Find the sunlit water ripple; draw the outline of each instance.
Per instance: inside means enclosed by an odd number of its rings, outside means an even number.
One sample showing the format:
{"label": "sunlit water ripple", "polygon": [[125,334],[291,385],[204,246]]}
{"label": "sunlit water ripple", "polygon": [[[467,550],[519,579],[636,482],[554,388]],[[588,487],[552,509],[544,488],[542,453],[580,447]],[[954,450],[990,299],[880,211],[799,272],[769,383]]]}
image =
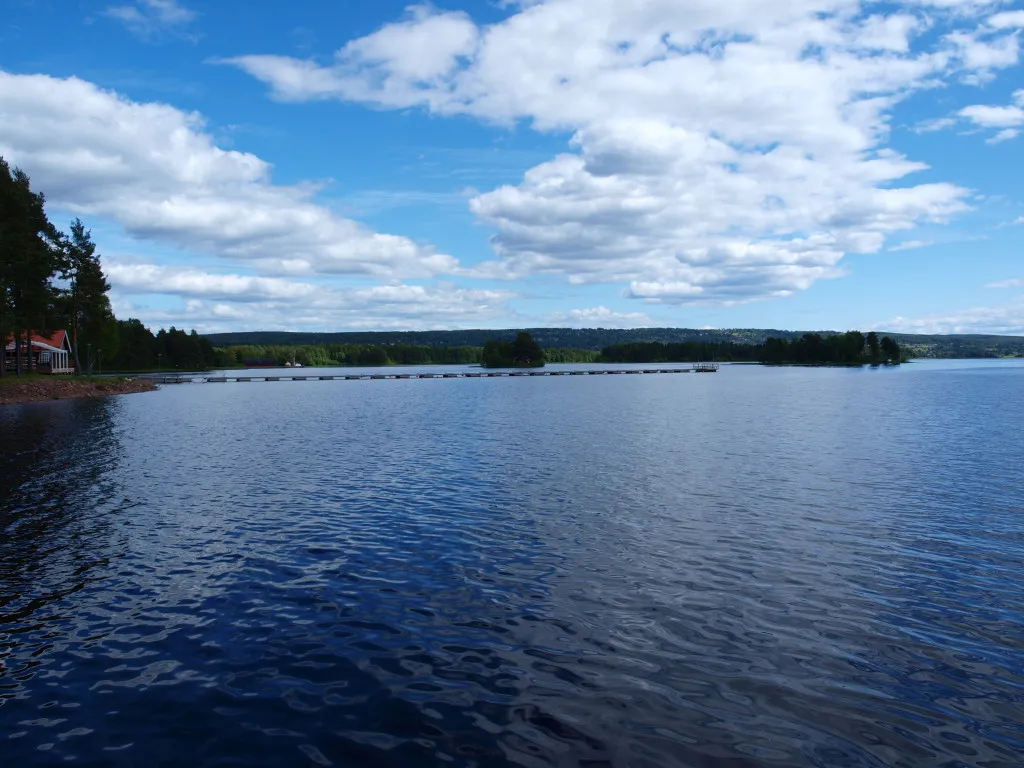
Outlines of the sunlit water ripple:
{"label": "sunlit water ripple", "polygon": [[0,407],[0,765],[474,766],[1011,766],[1024,764],[1024,458],[1024,364],[988,362],[915,364],[899,370],[770,369],[732,366],[715,375],[180,385],[150,395]]}

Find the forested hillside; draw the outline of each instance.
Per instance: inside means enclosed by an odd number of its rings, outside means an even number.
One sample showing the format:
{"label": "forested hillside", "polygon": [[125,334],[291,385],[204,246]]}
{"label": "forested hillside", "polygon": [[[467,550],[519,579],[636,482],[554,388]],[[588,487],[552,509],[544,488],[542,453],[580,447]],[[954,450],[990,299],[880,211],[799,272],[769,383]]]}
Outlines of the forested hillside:
{"label": "forested hillside", "polygon": [[[609,347],[640,343],[680,344],[684,343],[762,345],[769,337],[792,341],[803,337],[807,331],[789,331],[774,329],[702,329],[668,328],[611,329],[530,328],[526,330],[539,345],[546,349],[573,349],[598,351]],[[444,347],[483,347],[488,340],[513,341],[520,329],[440,331],[306,333],[292,332],[253,332],[212,334],[205,337],[215,347],[246,345],[251,347],[345,345]],[[878,335],[888,335],[901,345],[911,357],[1005,357],[1024,356],[1024,337],[984,335],[923,335],[887,333]],[[824,337],[838,335],[839,331],[817,331]]]}

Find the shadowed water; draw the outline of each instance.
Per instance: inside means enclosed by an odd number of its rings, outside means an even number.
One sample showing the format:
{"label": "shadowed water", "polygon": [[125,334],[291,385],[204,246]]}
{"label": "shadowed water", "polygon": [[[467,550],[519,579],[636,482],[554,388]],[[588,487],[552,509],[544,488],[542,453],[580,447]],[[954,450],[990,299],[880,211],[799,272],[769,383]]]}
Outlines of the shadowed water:
{"label": "shadowed water", "polygon": [[149,395],[0,407],[0,765],[327,766],[1014,766],[1024,762],[1024,364],[987,362],[921,364],[881,370],[726,368],[714,375],[179,385]]}

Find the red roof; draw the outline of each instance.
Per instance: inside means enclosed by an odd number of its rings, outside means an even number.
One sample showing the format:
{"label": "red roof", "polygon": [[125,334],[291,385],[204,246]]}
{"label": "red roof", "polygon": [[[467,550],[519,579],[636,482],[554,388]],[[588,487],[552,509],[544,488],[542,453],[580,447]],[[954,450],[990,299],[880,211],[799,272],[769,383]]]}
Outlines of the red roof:
{"label": "red roof", "polygon": [[[67,338],[67,332],[64,330],[59,330],[48,336],[32,333],[32,341],[48,345],[59,349],[63,349]],[[13,342],[13,335],[9,335],[7,340],[9,346]]]}
{"label": "red roof", "polygon": [[59,330],[49,336],[44,336],[33,334],[32,339],[34,341],[41,342],[60,349],[64,348],[64,344],[67,333],[65,330]]}

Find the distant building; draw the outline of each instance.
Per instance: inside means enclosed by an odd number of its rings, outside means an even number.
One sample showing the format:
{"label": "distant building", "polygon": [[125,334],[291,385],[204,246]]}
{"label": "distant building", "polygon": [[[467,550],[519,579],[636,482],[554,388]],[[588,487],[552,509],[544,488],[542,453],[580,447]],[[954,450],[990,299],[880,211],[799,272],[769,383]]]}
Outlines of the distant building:
{"label": "distant building", "polygon": [[[32,370],[39,373],[64,374],[74,374],[74,367],[69,337],[65,329],[46,336],[33,333],[30,345],[22,344],[22,367],[27,370],[27,355],[32,354]],[[17,365],[15,340],[10,336],[4,350],[4,365],[7,370],[16,370]]]}

